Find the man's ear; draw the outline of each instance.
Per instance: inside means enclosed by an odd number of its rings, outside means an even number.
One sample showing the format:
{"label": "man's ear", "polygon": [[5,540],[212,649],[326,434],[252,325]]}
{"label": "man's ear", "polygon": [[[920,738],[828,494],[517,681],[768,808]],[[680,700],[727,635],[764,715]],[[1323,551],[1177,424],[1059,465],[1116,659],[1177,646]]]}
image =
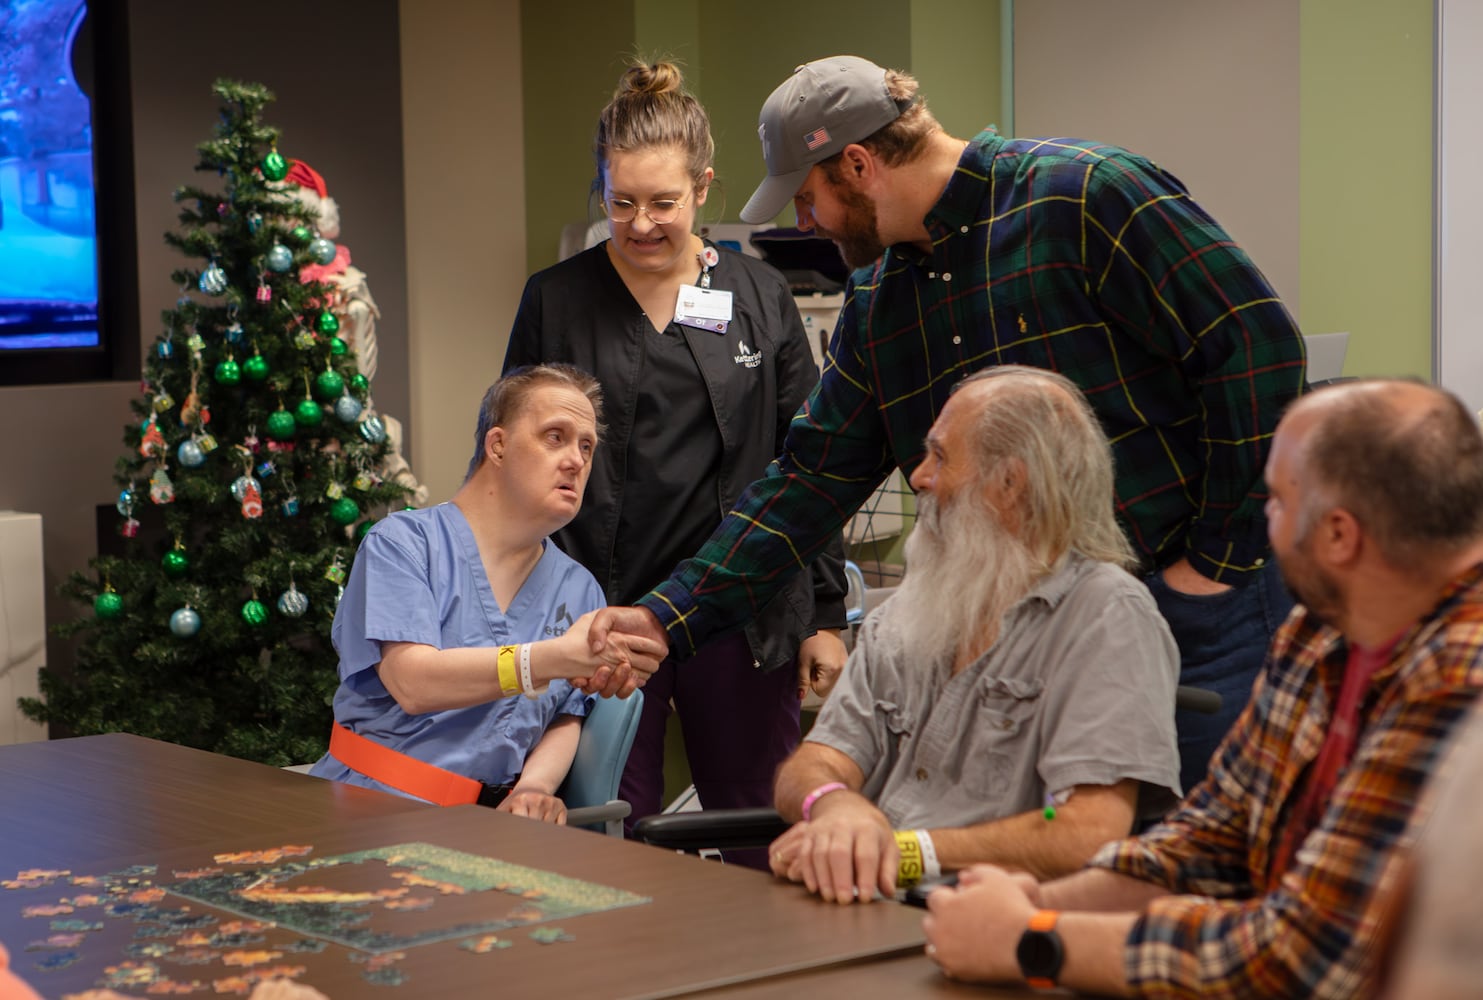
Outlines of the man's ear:
{"label": "man's ear", "polygon": [[864,189],[874,180],[880,168],[880,164],[873,153],[863,145],[856,143],[850,143],[841,151],[838,174],[842,177],[844,182],[859,190]]}
{"label": "man's ear", "polygon": [[1313,552],[1328,566],[1341,567],[1351,564],[1362,553],[1364,538],[1363,528],[1351,512],[1341,507],[1335,507],[1321,514],[1312,530]]}
{"label": "man's ear", "polygon": [[490,461],[498,461],[502,460],[506,444],[506,438],[502,427],[495,426],[486,433],[484,449],[486,459]]}

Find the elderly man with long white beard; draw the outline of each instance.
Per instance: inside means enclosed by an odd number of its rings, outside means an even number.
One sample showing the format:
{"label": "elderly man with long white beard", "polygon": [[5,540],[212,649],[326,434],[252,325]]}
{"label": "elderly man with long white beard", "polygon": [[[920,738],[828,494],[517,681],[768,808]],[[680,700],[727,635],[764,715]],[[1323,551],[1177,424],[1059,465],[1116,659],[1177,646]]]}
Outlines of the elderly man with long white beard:
{"label": "elderly man with long white beard", "polygon": [[1137,819],[1161,816],[1181,792],[1173,710],[1179,660],[1175,642],[1148,591],[1131,572],[1137,561],[1115,518],[1110,446],[1080,390],[1062,376],[1040,369],[1004,365],[979,372],[960,383],[926,437],[926,456],[912,476],[919,516],[906,548],[907,572],[900,589],[865,622],[843,678],[803,743],[778,771],[775,806],[794,825],[770,846],[772,871],[840,904],[893,895],[899,885],[986,861],[1046,878],[1076,870],[1105,842],[1128,834]]}

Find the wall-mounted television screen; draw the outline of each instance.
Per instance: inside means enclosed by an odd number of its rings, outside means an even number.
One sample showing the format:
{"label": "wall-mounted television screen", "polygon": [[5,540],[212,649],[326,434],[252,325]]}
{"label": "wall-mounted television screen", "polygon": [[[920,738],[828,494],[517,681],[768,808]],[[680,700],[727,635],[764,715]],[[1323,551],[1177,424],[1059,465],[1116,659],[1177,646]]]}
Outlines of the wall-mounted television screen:
{"label": "wall-mounted television screen", "polygon": [[109,0],[0,0],[0,384],[27,384],[132,377],[138,370],[138,330],[126,38],[122,18],[125,5]]}

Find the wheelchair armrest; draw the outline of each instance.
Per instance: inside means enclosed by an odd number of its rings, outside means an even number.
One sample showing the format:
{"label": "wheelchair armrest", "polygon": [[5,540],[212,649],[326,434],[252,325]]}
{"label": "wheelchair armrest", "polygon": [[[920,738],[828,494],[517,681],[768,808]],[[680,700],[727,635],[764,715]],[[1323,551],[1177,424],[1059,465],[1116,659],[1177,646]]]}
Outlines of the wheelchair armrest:
{"label": "wheelchair armrest", "polygon": [[1218,713],[1223,702],[1220,693],[1205,689],[1186,685],[1178,685],[1176,689],[1175,709],[1210,715]]}
{"label": "wheelchair armrest", "polygon": [[633,812],[629,802],[614,799],[603,804],[573,808],[567,810],[567,826],[572,827],[584,827],[616,837],[622,837],[622,821]]}
{"label": "wheelchair armrest", "polygon": [[695,854],[706,848],[723,850],[766,847],[791,826],[774,809],[766,808],[708,810],[663,814],[646,817],[635,824],[632,831],[634,840]]}

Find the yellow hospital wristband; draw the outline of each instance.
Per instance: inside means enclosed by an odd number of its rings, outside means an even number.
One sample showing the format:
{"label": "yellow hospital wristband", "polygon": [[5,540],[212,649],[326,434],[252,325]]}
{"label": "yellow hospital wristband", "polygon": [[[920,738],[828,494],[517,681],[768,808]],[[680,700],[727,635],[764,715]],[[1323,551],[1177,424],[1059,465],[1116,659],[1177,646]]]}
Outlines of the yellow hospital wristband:
{"label": "yellow hospital wristband", "polygon": [[517,647],[513,645],[506,645],[498,647],[497,660],[498,681],[503,695],[512,695],[520,692],[521,688],[516,665]]}
{"label": "yellow hospital wristband", "polygon": [[916,831],[908,830],[896,830],[894,834],[900,856],[896,883],[898,887],[909,887],[921,881],[924,875],[924,866],[922,849]]}

